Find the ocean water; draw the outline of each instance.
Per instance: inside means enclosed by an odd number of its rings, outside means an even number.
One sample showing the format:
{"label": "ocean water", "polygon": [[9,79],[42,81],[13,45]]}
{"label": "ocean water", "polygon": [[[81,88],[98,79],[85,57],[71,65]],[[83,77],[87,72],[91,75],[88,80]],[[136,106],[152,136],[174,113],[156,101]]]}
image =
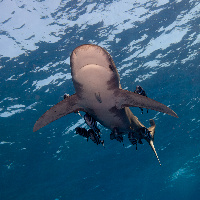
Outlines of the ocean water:
{"label": "ocean water", "polygon": [[[0,131],[0,200],[87,200],[91,199],[118,200],[134,200],[199,199],[200,193],[200,58],[200,0],[70,0],[0,0]],[[149,119],[154,118],[156,125],[156,131],[154,143],[162,165],[160,166],[153,152],[147,143],[138,146],[137,152],[125,136],[124,146],[120,143],[109,138],[110,131],[99,124],[105,144],[105,148],[76,135],[74,130],[76,126],[86,127],[82,118],[76,114],[66,116],[33,133],[32,129],[36,120],[47,110],[52,106],[63,99],[64,92],[72,95],[75,91],[72,83],[69,57],[71,53],[77,46],[89,43],[98,44],[110,53],[114,60],[120,75],[122,87],[134,92],[136,85],[141,85],[146,91],[148,96],[168,106],[178,114],[179,119],[153,111],[142,114],[138,108],[130,108],[133,112],[145,126],[149,127]]]}

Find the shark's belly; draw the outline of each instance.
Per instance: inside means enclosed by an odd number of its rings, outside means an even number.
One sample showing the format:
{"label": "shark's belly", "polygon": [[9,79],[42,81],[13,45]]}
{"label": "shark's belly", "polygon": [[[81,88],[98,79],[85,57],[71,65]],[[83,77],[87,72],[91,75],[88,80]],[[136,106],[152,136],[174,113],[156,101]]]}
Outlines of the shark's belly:
{"label": "shark's belly", "polygon": [[[129,129],[130,125],[130,121],[129,117],[126,112],[126,109],[120,109],[120,110],[116,108],[116,103],[114,93],[114,88],[119,89],[119,82],[113,81],[114,79],[112,71],[105,68],[101,66],[95,65],[88,65],[81,68],[74,78],[78,83],[78,87],[81,87],[81,92],[82,104],[81,106],[91,115],[104,126],[112,130],[112,129],[116,127],[123,131]],[[112,88],[110,88],[110,83],[112,80]],[[80,91],[79,88],[75,88],[75,89]]]}
{"label": "shark's belly", "polygon": [[130,130],[131,122],[131,121],[125,110],[126,109],[116,109],[116,107],[112,107],[111,109],[105,109],[97,110],[95,109],[96,116],[94,116],[98,122],[99,122],[104,126],[110,129],[111,130],[115,129],[113,128],[118,128],[120,132],[126,132]]}

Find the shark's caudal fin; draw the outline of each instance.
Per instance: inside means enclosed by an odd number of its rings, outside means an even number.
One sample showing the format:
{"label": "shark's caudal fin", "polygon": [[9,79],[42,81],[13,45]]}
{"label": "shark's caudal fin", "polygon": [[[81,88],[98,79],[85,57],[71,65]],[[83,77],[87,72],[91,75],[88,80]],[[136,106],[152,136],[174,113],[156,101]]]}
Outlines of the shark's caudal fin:
{"label": "shark's caudal fin", "polygon": [[150,109],[165,113],[167,114],[178,118],[177,114],[172,110],[168,107],[161,103],[147,97],[137,94],[136,93],[121,89],[119,89],[114,92],[114,93],[116,97],[116,105],[118,109],[126,107],[138,107],[143,108]]}
{"label": "shark's caudal fin", "polygon": [[41,116],[36,122],[34,126],[33,131],[34,132],[45,126],[50,123],[64,116],[73,112],[76,112],[80,110],[84,110],[79,106],[79,100],[76,94],[73,95],[68,97],[67,97],[63,100],[54,106],[52,107]]}
{"label": "shark's caudal fin", "polygon": [[159,163],[161,167],[161,163],[159,159],[156,151],[154,146],[154,142],[155,128],[156,127],[155,123],[153,119],[150,119],[150,125],[152,126],[147,129],[150,131],[151,138],[150,139],[146,139],[149,144],[154,152],[159,162]]}

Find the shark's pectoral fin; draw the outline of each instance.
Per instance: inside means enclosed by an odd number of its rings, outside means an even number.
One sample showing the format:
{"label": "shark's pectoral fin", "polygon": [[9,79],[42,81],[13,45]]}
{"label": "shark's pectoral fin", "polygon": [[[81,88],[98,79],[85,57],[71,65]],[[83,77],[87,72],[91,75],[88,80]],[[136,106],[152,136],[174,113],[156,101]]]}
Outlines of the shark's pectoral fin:
{"label": "shark's pectoral fin", "polygon": [[132,107],[137,107],[149,109],[154,110],[165,113],[172,116],[177,117],[178,117],[176,113],[168,107],[161,103],[149,98],[126,90],[119,89],[114,93],[116,97],[116,104],[117,108]]}
{"label": "shark's pectoral fin", "polygon": [[33,131],[34,132],[45,126],[50,123],[64,116],[73,112],[78,112],[76,111],[82,110],[83,112],[83,110],[79,105],[79,100],[76,94],[74,94],[74,95],[66,97],[66,98],[54,106],[52,107],[41,116],[36,122],[34,126]]}

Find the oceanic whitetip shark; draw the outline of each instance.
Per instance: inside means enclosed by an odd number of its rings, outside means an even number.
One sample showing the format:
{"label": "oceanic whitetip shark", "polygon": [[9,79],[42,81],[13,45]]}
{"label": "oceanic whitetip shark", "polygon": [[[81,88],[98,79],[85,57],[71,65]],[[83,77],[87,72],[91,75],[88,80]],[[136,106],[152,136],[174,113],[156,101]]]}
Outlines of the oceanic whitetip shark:
{"label": "oceanic whitetip shark", "polygon": [[120,78],[117,69],[111,56],[106,50],[96,45],[86,44],[75,48],[70,57],[70,62],[72,78],[76,93],[70,96],[68,96],[63,100],[51,108],[38,119],[34,126],[33,130],[34,132],[54,121],[64,116],[74,112],[82,111],[86,113],[101,124],[112,131],[115,139],[125,134],[129,134],[129,140],[133,143],[131,144],[141,143],[141,139],[145,139],[149,144],[153,150],[160,164],[154,145],[155,122],[152,118],[150,121],[150,127],[147,129],[130,110],[129,107],[137,107],[150,109],[168,114],[175,117],[178,117],[176,113],[168,107],[163,104],[144,96],[122,89],[120,83]]}

